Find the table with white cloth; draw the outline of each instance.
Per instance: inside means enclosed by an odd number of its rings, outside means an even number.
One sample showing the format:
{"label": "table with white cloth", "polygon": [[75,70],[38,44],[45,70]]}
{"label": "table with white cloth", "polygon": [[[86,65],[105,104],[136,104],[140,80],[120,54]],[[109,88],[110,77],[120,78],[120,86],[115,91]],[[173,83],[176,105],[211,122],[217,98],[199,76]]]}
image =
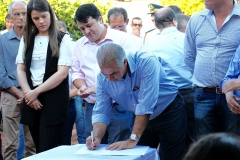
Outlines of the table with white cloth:
{"label": "table with white cloth", "polygon": [[87,146],[84,144],[76,144],[78,145],[65,146],[67,145],[57,147],[47,151],[36,154],[26,158],[23,159],[26,160],[80,160],[78,159],[85,160],[97,160],[95,159],[102,160],[160,160],[159,155],[156,149],[154,148],[149,148],[145,154],[136,156],[135,155],[127,156],[111,156],[89,155],[85,155],[73,154],[76,152],[82,147]]}

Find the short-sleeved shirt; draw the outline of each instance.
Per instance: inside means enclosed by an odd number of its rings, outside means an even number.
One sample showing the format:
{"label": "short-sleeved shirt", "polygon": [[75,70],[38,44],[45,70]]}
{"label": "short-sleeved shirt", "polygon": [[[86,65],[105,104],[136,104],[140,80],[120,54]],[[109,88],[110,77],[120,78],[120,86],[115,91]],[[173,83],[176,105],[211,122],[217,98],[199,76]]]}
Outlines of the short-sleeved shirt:
{"label": "short-sleeved shirt", "polygon": [[[49,40],[49,36],[36,36],[35,39],[33,53],[32,58],[32,62],[30,67],[31,75],[32,73],[31,77],[33,84],[34,87],[43,83],[43,79],[45,72],[45,68],[47,55],[47,51]],[[70,37],[67,35],[65,35],[62,40],[60,47],[59,55],[58,64],[59,65],[71,66],[72,62],[72,43]],[[23,56],[24,48],[24,41],[22,37],[20,44],[17,57],[16,59],[16,63],[24,63],[24,54]]]}

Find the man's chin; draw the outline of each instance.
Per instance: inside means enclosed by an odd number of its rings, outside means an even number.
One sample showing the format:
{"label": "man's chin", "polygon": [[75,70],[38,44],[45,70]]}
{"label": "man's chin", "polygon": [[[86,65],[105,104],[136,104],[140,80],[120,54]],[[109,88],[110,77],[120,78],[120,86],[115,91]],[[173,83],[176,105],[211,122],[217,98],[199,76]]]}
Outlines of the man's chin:
{"label": "man's chin", "polygon": [[120,79],[113,79],[115,80],[111,80],[111,82],[116,82]]}

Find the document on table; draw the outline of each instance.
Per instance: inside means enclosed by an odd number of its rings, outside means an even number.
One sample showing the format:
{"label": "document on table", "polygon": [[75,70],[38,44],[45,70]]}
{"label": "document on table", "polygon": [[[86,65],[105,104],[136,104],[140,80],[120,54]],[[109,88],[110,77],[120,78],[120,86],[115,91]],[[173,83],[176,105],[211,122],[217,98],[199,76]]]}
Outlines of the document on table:
{"label": "document on table", "polygon": [[104,149],[109,145],[105,144],[101,144],[99,145],[97,150],[89,150],[86,146],[82,147],[76,152],[73,154],[88,155],[103,155],[116,156],[120,156],[137,155],[144,155],[146,153],[149,148],[148,146],[136,146],[132,149],[127,149],[118,151],[114,150],[112,151]]}

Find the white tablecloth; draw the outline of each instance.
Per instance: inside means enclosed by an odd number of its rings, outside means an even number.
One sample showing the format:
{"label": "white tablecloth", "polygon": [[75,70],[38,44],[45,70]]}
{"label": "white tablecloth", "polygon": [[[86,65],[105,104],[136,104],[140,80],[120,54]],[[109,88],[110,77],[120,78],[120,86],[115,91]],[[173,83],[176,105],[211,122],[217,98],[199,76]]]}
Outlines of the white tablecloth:
{"label": "white tablecloth", "polygon": [[76,144],[78,145],[66,146],[60,146],[44,152],[25,158],[23,159],[26,160],[97,160],[95,159],[100,160],[160,160],[159,155],[156,149],[150,148],[148,150],[146,154],[142,156],[103,156],[85,155],[79,155],[73,154],[77,151],[83,146],[85,146],[85,144]]}

